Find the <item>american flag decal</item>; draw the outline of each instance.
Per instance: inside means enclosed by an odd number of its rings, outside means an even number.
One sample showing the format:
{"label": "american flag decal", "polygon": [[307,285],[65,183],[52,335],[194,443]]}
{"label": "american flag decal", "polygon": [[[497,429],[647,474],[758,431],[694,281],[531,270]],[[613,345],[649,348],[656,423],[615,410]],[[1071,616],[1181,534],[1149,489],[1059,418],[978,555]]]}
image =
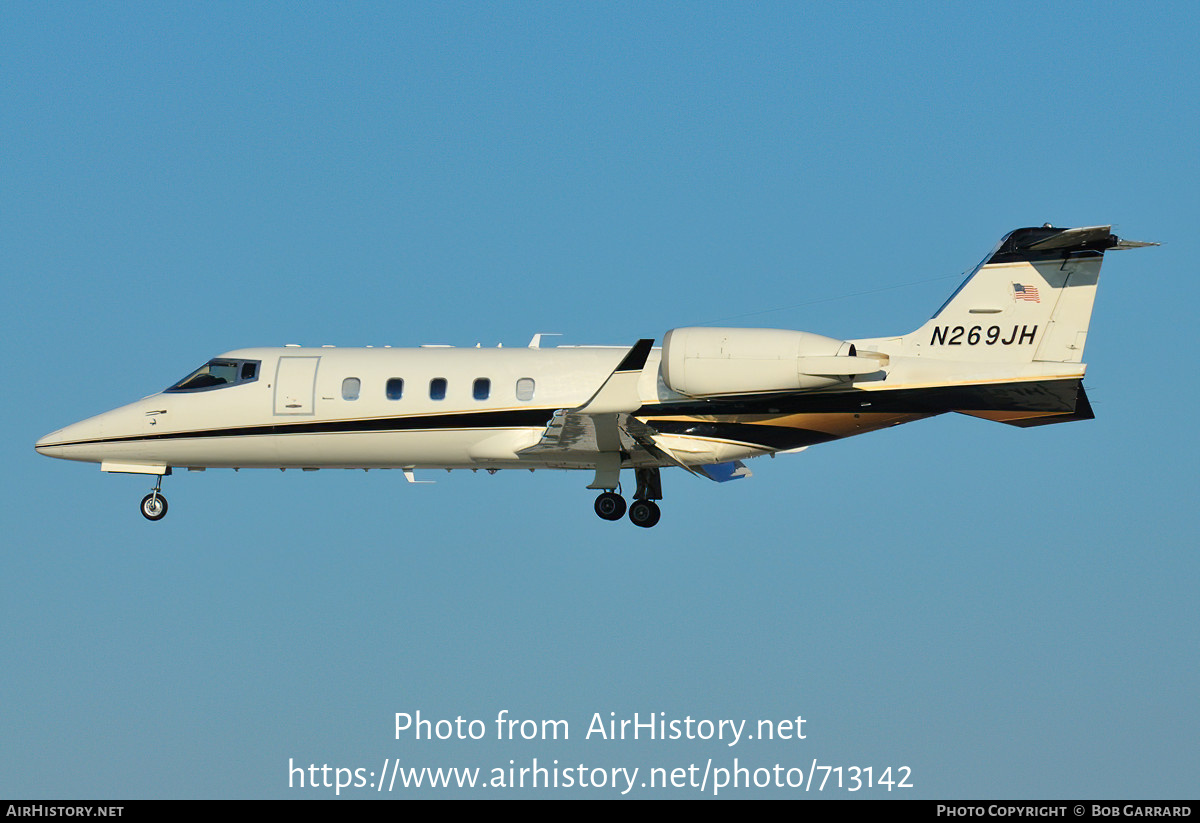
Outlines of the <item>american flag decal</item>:
{"label": "american flag decal", "polygon": [[1036,287],[1013,283],[1013,296],[1014,300],[1022,300],[1031,302],[1040,303],[1039,291]]}

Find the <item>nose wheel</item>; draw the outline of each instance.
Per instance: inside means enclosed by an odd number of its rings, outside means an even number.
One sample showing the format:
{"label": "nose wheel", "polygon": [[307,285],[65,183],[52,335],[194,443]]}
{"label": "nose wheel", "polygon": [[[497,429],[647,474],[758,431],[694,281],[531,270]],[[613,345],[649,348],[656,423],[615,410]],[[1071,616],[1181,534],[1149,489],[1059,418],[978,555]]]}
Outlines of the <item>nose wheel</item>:
{"label": "nose wheel", "polygon": [[166,498],[162,495],[156,492],[152,492],[144,497],[141,503],[141,512],[144,517],[151,521],[157,521],[163,518],[167,511],[168,506]]}
{"label": "nose wheel", "polygon": [[151,493],[147,495],[142,499],[140,507],[142,515],[148,520],[153,521],[161,520],[167,514],[168,504],[166,498],[161,493],[161,476],[159,476],[155,486]]}

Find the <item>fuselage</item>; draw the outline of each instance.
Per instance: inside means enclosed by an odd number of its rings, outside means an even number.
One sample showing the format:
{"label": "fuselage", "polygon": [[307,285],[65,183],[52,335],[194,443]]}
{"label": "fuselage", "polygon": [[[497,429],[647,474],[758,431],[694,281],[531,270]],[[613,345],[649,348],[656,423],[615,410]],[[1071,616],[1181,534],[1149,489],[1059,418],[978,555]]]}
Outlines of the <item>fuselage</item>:
{"label": "fuselage", "polygon": [[[164,391],[48,434],[37,443],[38,452],[65,459],[118,465],[211,468],[295,467],[302,468],[425,468],[576,467],[570,456],[523,458],[516,453],[537,443],[555,411],[583,404],[615,367],[627,349],[615,347],[505,348],[286,348],[242,348],[209,361],[254,365],[254,379]],[[696,463],[716,462],[763,453],[762,447],[703,438],[684,452]],[[639,379],[638,391],[649,405],[682,399],[658,385],[657,350]]]}
{"label": "fuselage", "polygon": [[[106,464],[110,470],[167,468],[592,468],[594,454],[550,453],[520,454],[539,442],[555,412],[584,405],[628,351],[622,347],[494,348],[244,348],[223,354],[208,364],[225,364],[225,382],[193,380],[53,432],[37,442],[37,451],[53,457]],[[963,386],[1027,394],[1032,387],[1063,383],[1062,396],[1070,396],[1083,368],[1032,369],[1016,383],[1008,365],[1003,381],[978,364],[964,364],[950,375],[947,363],[899,357],[858,383],[817,391],[747,393],[716,398],[692,398],[670,390],[661,379],[661,350],[653,349],[637,381],[642,405],[635,415],[652,427],[680,463],[706,465],[798,448],[957,409],[971,409]],[[626,455],[623,465],[674,465],[640,456]],[[936,399],[937,382],[947,386],[944,397]],[[880,350],[880,341],[858,341]],[[922,379],[932,369],[939,381]]]}
{"label": "fuselage", "polygon": [[1145,246],[1113,236],[1108,225],[1061,230],[1048,225],[1015,230],[1006,236],[923,326],[901,336],[851,340],[781,329],[685,327],[667,331],[658,350],[647,337],[628,347],[540,347],[536,336],[528,348],[249,348],[220,355],[162,392],[53,432],[37,441],[37,451],[57,458],[100,463],[103,471],[158,475],[158,483],[142,502],[142,515],[157,521],[167,512],[160,479],[174,468],[404,468],[470,468],[587,469],[595,472],[589,488],[601,491],[595,510],[604,520],[622,517],[621,471],[632,469],[637,487],[629,519],[646,528],[658,522],[659,469],[676,466],[720,482],[750,475],[741,459],[797,449],[948,412],[958,412],[1025,428],[1093,417],[1083,386],[1083,354],[1104,251]]}

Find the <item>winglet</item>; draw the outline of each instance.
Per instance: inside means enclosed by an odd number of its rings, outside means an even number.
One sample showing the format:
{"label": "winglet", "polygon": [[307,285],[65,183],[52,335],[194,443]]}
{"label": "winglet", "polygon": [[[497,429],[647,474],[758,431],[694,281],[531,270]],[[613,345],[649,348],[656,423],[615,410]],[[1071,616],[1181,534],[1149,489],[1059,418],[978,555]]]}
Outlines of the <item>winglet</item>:
{"label": "winglet", "polygon": [[641,339],[630,349],[606,381],[586,403],[572,411],[578,413],[591,415],[635,412],[642,404],[637,389],[637,384],[654,343],[654,339]]}
{"label": "winglet", "polygon": [[631,371],[640,373],[645,364],[653,345],[654,339],[640,339],[630,350],[615,370],[614,374]]}
{"label": "winglet", "polygon": [[733,480],[745,478],[752,476],[752,471],[739,460],[723,463],[700,466],[700,471],[710,479],[716,482],[727,482]]}

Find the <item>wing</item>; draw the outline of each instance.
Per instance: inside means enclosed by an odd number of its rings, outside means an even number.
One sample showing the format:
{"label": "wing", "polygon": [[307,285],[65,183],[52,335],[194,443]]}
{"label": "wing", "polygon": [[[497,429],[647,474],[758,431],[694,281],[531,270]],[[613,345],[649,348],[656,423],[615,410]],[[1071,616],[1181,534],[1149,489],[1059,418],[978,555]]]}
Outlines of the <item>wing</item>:
{"label": "wing", "polygon": [[[538,443],[520,451],[519,455],[534,455],[566,464],[591,465],[610,462],[615,456],[619,468],[622,453],[644,457],[650,456],[633,436],[626,430],[629,415],[641,406],[637,384],[653,345],[653,339],[641,339],[629,350],[606,380],[584,404],[575,408],[556,411]],[[640,465],[662,465],[652,461]]]}
{"label": "wing", "polygon": [[520,451],[518,455],[537,455],[540,459],[583,467],[595,467],[596,477],[589,488],[608,489],[617,487],[620,467],[645,468],[679,466],[696,475],[720,481],[749,476],[750,472],[739,461],[699,471],[685,463],[661,442],[656,431],[632,415],[642,404],[637,385],[653,344],[653,339],[640,339],[626,354],[618,365],[592,397],[579,407],[556,411],[538,443]]}

